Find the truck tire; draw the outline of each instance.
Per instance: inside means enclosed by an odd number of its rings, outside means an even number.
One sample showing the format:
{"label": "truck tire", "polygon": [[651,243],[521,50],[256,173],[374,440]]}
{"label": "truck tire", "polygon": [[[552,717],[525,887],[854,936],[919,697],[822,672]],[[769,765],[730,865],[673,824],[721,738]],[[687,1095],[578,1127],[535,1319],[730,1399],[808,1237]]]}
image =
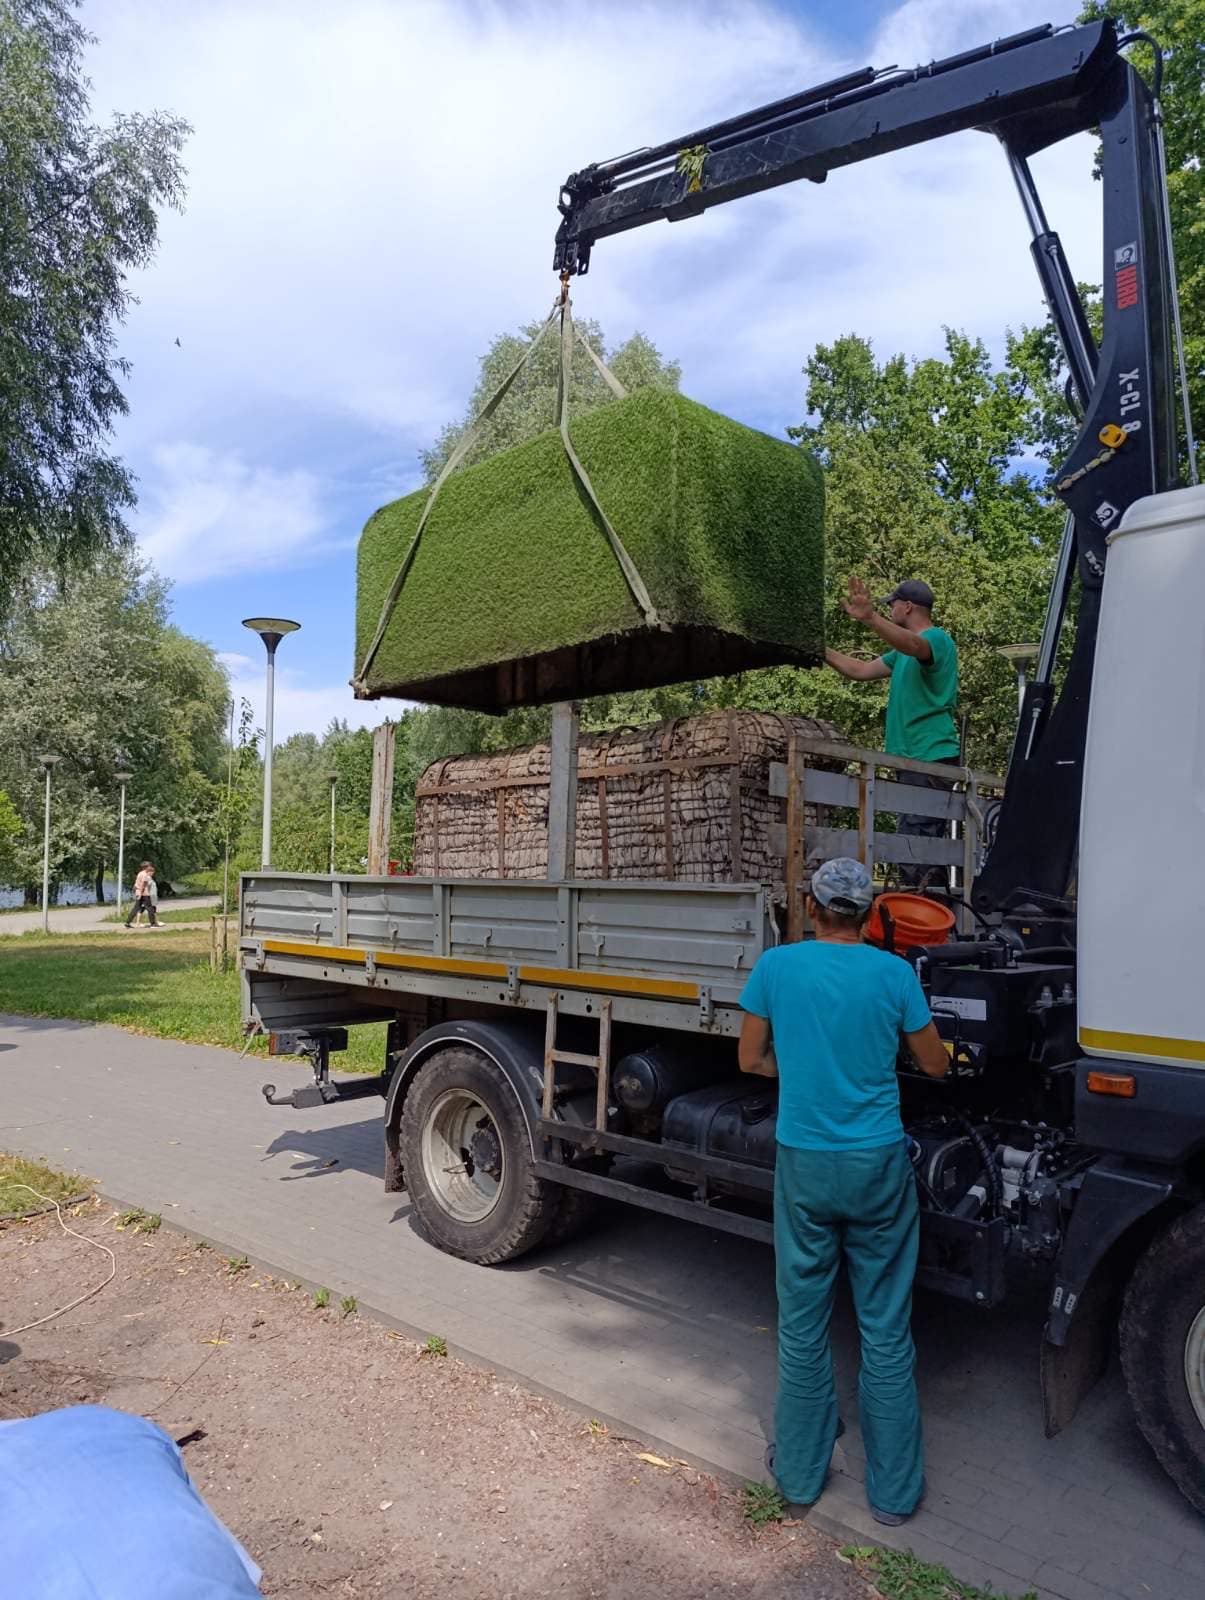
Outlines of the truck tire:
{"label": "truck tire", "polygon": [[557,1215],[561,1191],[534,1174],[528,1128],[512,1088],[483,1055],[467,1047],[450,1047],[433,1054],[419,1070],[406,1097],[400,1128],[401,1153],[413,1210],[425,1237],[443,1251],[478,1264],[493,1265],[517,1258],[543,1241]]}
{"label": "truck tire", "polygon": [[1162,1467],[1195,1509],[1205,1513],[1205,1206],[1200,1206],[1176,1219],[1152,1244],[1138,1264],[1127,1288],[1120,1329],[1120,1349],[1125,1380],[1137,1422]]}

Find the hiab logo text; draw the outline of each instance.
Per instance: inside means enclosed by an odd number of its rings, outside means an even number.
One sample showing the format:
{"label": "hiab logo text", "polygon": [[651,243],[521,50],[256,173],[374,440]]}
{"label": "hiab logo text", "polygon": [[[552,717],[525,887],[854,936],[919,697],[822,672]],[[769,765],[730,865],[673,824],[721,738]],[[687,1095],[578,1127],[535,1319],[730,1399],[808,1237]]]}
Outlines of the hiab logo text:
{"label": "hiab logo text", "polygon": [[1139,294],[1137,241],[1133,241],[1114,250],[1115,273],[1116,307],[1119,311],[1138,305]]}

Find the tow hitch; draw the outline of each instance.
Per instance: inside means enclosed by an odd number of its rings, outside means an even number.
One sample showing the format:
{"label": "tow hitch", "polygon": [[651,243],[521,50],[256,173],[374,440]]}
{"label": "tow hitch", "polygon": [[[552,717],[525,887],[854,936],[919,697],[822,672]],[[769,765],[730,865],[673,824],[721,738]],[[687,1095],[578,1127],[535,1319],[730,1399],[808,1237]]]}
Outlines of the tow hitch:
{"label": "tow hitch", "polygon": [[272,1032],[269,1036],[269,1055],[301,1055],[310,1061],[314,1082],[278,1096],[275,1083],[264,1083],[262,1092],[267,1103],[274,1106],[290,1106],[295,1109],[309,1109],[333,1102],[383,1095],[387,1086],[387,1077],[383,1074],[336,1082],[330,1078],[329,1055],[332,1050],[341,1051],[347,1048],[348,1037],[346,1029],[335,1028],[311,1031]]}

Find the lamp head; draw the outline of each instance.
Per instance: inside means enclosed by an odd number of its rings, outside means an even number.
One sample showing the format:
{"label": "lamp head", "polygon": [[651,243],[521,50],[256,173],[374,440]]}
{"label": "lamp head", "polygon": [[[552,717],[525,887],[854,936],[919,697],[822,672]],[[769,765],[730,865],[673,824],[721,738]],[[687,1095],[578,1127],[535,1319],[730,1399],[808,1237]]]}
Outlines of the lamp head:
{"label": "lamp head", "polygon": [[117,771],[114,775],[117,782],[124,786],[127,782],[132,780],[133,774],[126,771]]}
{"label": "lamp head", "polygon": [[251,617],[243,620],[243,626],[259,634],[263,640],[269,655],[273,654],[280,641],[286,634],[299,630],[301,625],[297,622],[288,619],[268,617]]}
{"label": "lamp head", "polygon": [[42,753],[38,758],[39,762],[44,769],[49,772],[62,758],[56,754]]}
{"label": "lamp head", "polygon": [[1039,652],[1039,646],[1035,643],[1016,643],[997,646],[995,651],[1014,665],[1036,658]]}

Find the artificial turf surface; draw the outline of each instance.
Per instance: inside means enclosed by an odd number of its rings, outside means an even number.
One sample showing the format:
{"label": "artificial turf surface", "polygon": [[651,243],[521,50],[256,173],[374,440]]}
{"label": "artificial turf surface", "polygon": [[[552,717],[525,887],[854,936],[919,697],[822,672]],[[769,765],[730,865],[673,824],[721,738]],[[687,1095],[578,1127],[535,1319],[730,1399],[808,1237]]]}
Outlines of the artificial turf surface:
{"label": "artificial turf surface", "polygon": [[[671,391],[644,389],[572,422],[570,435],[609,519],[637,566],[661,619],[672,630],[703,630],[726,639],[725,671],[739,665],[741,642],[748,642],[750,666],[772,659],[807,664],[823,656],[823,487],[819,466],[806,451],[731,421]],[[648,630],[590,504],[580,489],[555,429],[454,475],[444,484],[367,678],[367,693],[423,698],[439,678]],[[426,488],[384,507],[367,524],[359,544],[356,669],[375,633],[382,606],[426,505]],[[631,689],[666,680],[663,675],[641,677],[641,654],[631,655]],[[643,670],[661,674],[663,652]]]}

